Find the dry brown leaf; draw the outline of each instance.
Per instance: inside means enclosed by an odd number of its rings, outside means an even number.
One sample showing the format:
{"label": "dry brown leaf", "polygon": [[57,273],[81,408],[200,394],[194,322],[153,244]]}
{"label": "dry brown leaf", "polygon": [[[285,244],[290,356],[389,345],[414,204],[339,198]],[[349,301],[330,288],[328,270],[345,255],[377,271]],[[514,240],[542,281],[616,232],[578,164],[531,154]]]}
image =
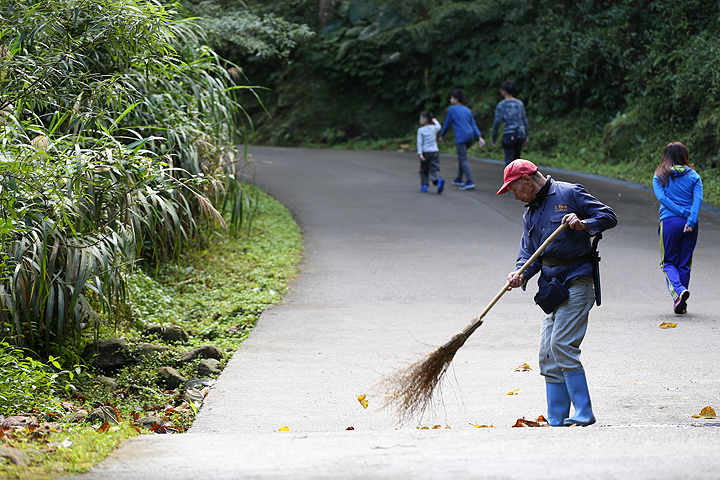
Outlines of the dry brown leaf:
{"label": "dry brown leaf", "polygon": [[105,421],[101,426],[97,428],[96,432],[98,433],[102,433],[106,432],[109,428],[110,427],[109,422]]}
{"label": "dry brown leaf", "polygon": [[549,426],[546,419],[541,415],[534,421],[526,419],[524,417],[517,420],[513,427],[547,427]]}

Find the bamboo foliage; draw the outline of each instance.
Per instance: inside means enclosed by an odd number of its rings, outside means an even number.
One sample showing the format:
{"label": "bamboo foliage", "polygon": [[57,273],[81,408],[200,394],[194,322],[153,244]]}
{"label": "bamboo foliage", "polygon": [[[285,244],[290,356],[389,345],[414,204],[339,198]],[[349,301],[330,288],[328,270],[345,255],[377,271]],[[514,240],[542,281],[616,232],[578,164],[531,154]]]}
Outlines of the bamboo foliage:
{"label": "bamboo foliage", "polygon": [[235,85],[221,59],[205,44],[204,31],[194,22],[179,18],[175,6],[127,0],[49,0],[0,0],[0,211],[0,335],[17,345],[48,354],[79,341],[87,331],[97,335],[102,322],[122,322],[127,298],[124,276],[137,261],[153,265],[178,257],[182,250],[201,240],[207,229],[227,226],[216,205],[243,205],[242,215],[231,209],[231,227],[236,233],[247,222],[252,201],[238,180],[234,146],[244,140],[241,127],[250,123],[233,95]]}

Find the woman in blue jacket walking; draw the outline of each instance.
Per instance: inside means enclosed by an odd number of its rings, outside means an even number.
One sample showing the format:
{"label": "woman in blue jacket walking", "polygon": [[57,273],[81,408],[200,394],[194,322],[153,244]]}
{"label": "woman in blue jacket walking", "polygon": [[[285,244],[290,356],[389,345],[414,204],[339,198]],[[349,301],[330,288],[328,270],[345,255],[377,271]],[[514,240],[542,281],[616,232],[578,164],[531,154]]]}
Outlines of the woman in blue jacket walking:
{"label": "woman in blue jacket walking", "polygon": [[656,196],[660,202],[659,215],[659,232],[661,252],[661,268],[665,275],[668,289],[673,299],[673,311],[677,314],[687,313],[687,301],[690,295],[688,288],[693,255],[698,235],[698,216],[703,198],[702,178],[690,167],[688,149],[678,141],[667,145],[661,161],[655,172],[653,179],[653,185]]}

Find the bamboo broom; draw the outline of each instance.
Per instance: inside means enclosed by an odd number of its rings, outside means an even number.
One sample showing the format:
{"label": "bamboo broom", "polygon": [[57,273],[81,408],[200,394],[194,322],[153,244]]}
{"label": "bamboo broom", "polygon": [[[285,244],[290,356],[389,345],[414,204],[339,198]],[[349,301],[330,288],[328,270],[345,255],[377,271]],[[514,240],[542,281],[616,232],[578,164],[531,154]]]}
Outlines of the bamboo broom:
{"label": "bamboo broom", "polygon": [[[393,393],[386,395],[385,408],[395,408],[399,419],[409,419],[415,415],[422,415],[431,404],[434,390],[444,376],[456,353],[464,344],[467,339],[483,322],[483,318],[510,287],[510,282],[507,282],[482,312],[471,321],[460,333],[455,335],[452,339],[431,353],[423,360],[417,362],[399,371],[381,382],[381,386]],[[540,246],[536,251],[517,272],[518,275],[524,272],[542,253],[551,242],[567,227],[567,223],[562,223]]]}

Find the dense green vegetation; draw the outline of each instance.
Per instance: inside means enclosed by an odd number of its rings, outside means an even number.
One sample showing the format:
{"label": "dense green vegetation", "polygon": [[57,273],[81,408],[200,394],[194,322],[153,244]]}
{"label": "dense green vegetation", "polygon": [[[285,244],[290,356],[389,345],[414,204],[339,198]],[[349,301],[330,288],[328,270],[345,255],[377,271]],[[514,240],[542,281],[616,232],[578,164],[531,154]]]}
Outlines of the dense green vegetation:
{"label": "dense green vegetation", "polygon": [[[0,420],[0,470],[19,479],[88,469],[126,437],[140,431],[177,432],[187,429],[202,401],[201,391],[175,378],[172,385],[160,377],[159,368],[173,368],[186,379],[198,378],[200,358],[179,358],[193,348],[205,344],[218,359],[205,376],[214,377],[251,330],[263,309],[281,298],[300,258],[301,234],[287,210],[252,185],[252,162],[245,147],[254,128],[242,102],[263,108],[240,68],[217,55],[206,35],[207,22],[191,17],[179,3],[150,0],[0,0]],[[310,35],[305,27],[245,12],[231,18],[246,25],[234,31],[233,41],[264,58],[286,56],[297,35]],[[94,367],[90,342],[119,336],[124,367]],[[180,340],[164,336],[167,326],[182,334]],[[17,447],[33,453],[23,459]],[[143,423],[143,416],[158,419]]]}
{"label": "dense green vegetation", "polygon": [[[159,381],[158,369],[167,365],[175,368],[188,379],[196,378],[199,359],[189,362],[178,362],[178,355],[197,346],[212,343],[226,354],[220,365],[221,369],[255,324],[260,314],[268,305],[278,303],[286,292],[288,282],[295,276],[302,249],[301,233],[287,209],[267,195],[247,186],[258,203],[251,228],[236,236],[226,231],[216,233],[206,247],[189,252],[176,261],[160,265],[156,273],[138,269],[128,277],[129,307],[133,321],[122,325],[116,330],[104,327],[100,336],[123,336],[131,350],[143,342],[172,347],[168,351],[137,357],[137,361],[111,373],[105,372],[112,380],[102,378],[84,364],[66,370],[54,357],[46,362],[36,361],[31,352],[21,351],[6,343],[0,345],[0,415],[33,415],[41,427],[21,427],[6,429],[0,435],[0,444],[19,448],[32,453],[30,466],[5,465],[0,455],[0,471],[10,478],[41,478],[57,472],[76,473],[86,471],[103,458],[123,439],[136,434],[134,419],[154,415],[165,419],[167,432],[181,432],[191,425],[200,402],[191,406],[185,396],[186,387],[170,388]],[[116,407],[121,416],[119,424],[102,431],[99,423],[65,422],[68,418],[81,412],[89,413],[103,405]],[[179,325],[190,334],[186,342],[166,341],[143,332],[153,325]]]}
{"label": "dense green vegetation", "polygon": [[[213,30],[220,40],[219,51],[241,67],[252,81],[271,88],[259,93],[271,116],[256,108],[250,108],[258,141],[274,145],[355,146],[379,145],[378,140],[393,138],[392,149],[411,140],[420,110],[432,109],[442,121],[451,88],[463,87],[483,133],[489,138],[500,81],[513,79],[528,110],[532,137],[525,155],[543,164],[586,170],[648,183],[665,145],[671,141],[682,141],[691,149],[691,159],[703,177],[708,197],[718,203],[720,189],[715,179],[720,133],[720,10],[717,2],[706,0],[600,0],[511,0],[351,0],[318,2],[314,0],[247,1],[247,7],[260,16],[273,13],[289,21],[310,25],[318,34],[299,38],[299,46],[285,58],[266,58],[235,47],[222,29]],[[320,4],[334,4],[333,16],[321,26],[318,19]],[[221,12],[247,8],[238,4],[218,3]],[[500,152],[485,152],[481,155],[500,158]]]}

